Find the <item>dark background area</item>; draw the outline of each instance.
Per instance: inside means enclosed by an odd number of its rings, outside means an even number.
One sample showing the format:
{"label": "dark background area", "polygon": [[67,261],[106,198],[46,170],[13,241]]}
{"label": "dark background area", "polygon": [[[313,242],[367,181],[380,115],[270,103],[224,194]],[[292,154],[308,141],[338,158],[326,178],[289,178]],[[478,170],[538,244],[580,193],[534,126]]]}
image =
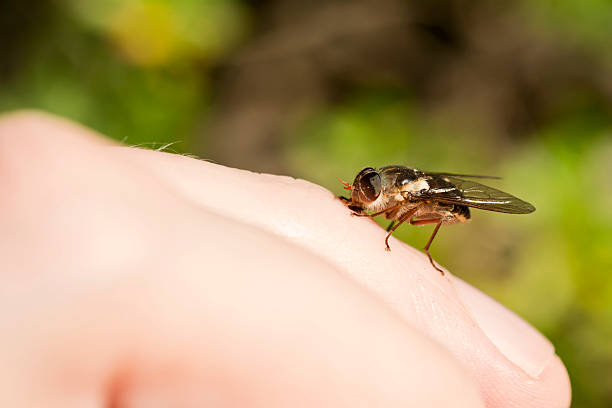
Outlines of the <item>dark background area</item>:
{"label": "dark background area", "polygon": [[[527,319],[552,340],[571,375],[575,407],[612,407],[612,152],[612,3],[607,0],[538,0],[503,3],[490,0],[444,1],[357,0],[353,1],[127,0],[93,1],[65,0],[37,0],[28,2],[0,1],[0,111],[33,107],[69,117],[129,145],[186,153],[226,165],[305,178],[341,193],[338,177],[350,181],[362,167],[402,164],[430,170],[503,176],[490,184],[534,203],[538,211],[528,216],[511,216],[474,211],[472,223],[442,229],[432,249],[433,256],[457,275],[486,291]],[[420,249],[430,233],[430,227],[399,229],[397,236]]]}

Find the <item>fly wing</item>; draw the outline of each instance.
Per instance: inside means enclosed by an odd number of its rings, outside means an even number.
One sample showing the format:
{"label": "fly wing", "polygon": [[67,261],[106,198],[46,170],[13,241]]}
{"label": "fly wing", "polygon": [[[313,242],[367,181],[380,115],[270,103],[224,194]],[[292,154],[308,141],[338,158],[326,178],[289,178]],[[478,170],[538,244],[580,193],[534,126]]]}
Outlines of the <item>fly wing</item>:
{"label": "fly wing", "polygon": [[428,198],[447,203],[458,204],[485,210],[505,213],[518,214],[526,214],[535,211],[534,206],[516,197],[502,191],[470,180],[465,180],[454,176],[446,175],[441,178],[452,187],[442,188],[433,188],[427,193]]}
{"label": "fly wing", "polygon": [[444,177],[454,177],[467,178],[488,179],[501,179],[501,177],[495,176],[481,175],[459,174],[452,173],[434,172],[425,172],[430,175],[434,175]]}

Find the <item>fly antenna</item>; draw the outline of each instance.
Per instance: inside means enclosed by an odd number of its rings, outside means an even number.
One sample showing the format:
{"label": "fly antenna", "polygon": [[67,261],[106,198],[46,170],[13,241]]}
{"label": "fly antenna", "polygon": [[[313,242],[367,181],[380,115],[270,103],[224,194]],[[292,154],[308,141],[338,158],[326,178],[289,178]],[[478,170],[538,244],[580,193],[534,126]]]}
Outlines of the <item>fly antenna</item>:
{"label": "fly antenna", "polygon": [[346,182],[339,178],[337,179],[344,185],[344,189],[347,190],[352,190],[352,186],[351,184]]}

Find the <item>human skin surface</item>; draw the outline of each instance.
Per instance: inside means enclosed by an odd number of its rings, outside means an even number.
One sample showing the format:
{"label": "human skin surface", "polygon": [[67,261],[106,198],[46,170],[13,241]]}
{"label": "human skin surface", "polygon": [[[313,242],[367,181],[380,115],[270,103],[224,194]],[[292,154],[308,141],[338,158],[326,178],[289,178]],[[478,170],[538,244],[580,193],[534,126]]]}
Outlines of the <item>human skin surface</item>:
{"label": "human skin surface", "polygon": [[34,112],[18,112],[0,118],[0,260],[2,279],[0,299],[0,406],[23,407],[471,407],[529,408],[569,407],[571,393],[567,373],[549,341],[513,313],[448,272],[443,276],[431,267],[425,254],[392,238],[390,253],[381,246],[386,232],[368,219],[353,216],[329,191],[300,179],[247,172],[177,155],[119,146],[91,131],[60,118]]}

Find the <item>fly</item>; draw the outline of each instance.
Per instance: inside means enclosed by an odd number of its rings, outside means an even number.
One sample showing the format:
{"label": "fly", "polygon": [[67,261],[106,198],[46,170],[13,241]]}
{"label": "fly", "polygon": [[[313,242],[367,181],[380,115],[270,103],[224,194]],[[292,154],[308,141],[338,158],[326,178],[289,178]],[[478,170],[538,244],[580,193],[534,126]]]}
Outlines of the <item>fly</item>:
{"label": "fly", "polygon": [[351,193],[350,199],[341,197],[354,216],[374,217],[382,215],[392,221],[387,229],[388,233],[385,239],[386,250],[390,251],[388,239],[399,226],[405,222],[415,225],[435,224],[435,228],[424,249],[432,266],[442,274],[445,274],[434,262],[429,251],[432,242],[441,226],[466,222],[471,218],[470,207],[478,209],[511,214],[526,214],[535,211],[534,206],[507,193],[471,180],[472,179],[495,179],[499,177],[427,172],[403,166],[385,166],[379,169],[367,168],[360,171],[352,184],[342,182]]}

